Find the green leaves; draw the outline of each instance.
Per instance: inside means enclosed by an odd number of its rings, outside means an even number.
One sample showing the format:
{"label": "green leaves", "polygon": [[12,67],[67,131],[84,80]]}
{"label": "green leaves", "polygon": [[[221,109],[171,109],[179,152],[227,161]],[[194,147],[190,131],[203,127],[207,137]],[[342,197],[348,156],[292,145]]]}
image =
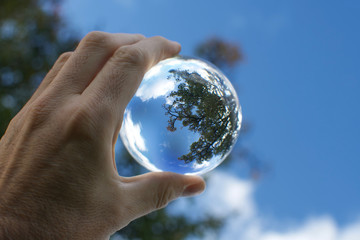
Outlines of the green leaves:
{"label": "green leaves", "polygon": [[[29,98],[34,90],[39,84],[54,62],[61,53],[74,49],[77,43],[77,39],[64,31],[63,22],[56,14],[56,1],[49,1],[45,4],[49,5],[46,12],[43,8],[40,1],[34,0],[29,1],[21,0],[2,0],[0,3],[0,45],[1,49],[0,54],[0,117],[1,121],[0,128],[0,137],[4,133],[8,123]],[[60,36],[68,35],[70,37],[65,38]]]}
{"label": "green leaves", "polygon": [[175,124],[177,121],[181,123],[183,127],[187,127],[189,130],[200,134],[199,140],[190,145],[189,153],[181,156],[178,159],[188,163],[195,161],[200,164],[218,155],[222,157],[230,149],[235,138],[232,134],[231,130],[235,129],[236,123],[235,119],[230,116],[234,113],[235,104],[228,104],[222,93],[223,89],[213,83],[221,83],[222,81],[219,77],[208,71],[210,81],[204,78],[198,73],[185,70],[173,70],[169,71],[179,84],[177,90],[170,93],[168,97],[172,100],[172,104],[164,104],[165,114],[169,116],[167,129],[172,132],[176,130]]}

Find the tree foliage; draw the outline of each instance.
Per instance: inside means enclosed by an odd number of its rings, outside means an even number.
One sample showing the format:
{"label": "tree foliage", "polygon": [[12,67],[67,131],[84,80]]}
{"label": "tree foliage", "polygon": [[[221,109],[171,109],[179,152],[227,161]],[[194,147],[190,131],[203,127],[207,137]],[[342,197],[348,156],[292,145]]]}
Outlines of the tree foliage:
{"label": "tree foliage", "polygon": [[195,50],[196,55],[207,60],[220,68],[231,68],[235,66],[239,61],[243,60],[243,55],[238,45],[234,43],[226,41],[223,39],[216,36],[208,39],[197,46]]}
{"label": "tree foliage", "polygon": [[[172,91],[167,98],[172,99],[172,103],[163,105],[166,111],[165,114],[169,116],[168,125],[167,129],[170,131],[176,131],[175,122],[180,121],[183,127],[187,127],[191,131],[200,135],[199,139],[191,144],[189,153],[177,158],[187,163],[194,161],[201,165],[204,161],[208,161],[215,156],[223,157],[228,152],[236,138],[235,132],[238,127],[236,103],[224,94],[225,86],[220,76],[213,72],[207,71],[207,75],[210,80],[206,80],[199,73],[186,70],[176,70],[174,69],[169,71],[173,76],[177,82],[180,82],[176,91]],[[219,83],[217,86],[212,83]]]}
{"label": "tree foliage", "polygon": [[0,136],[3,134],[10,120],[19,110],[29,98],[34,90],[43,78],[59,55],[65,51],[73,50],[78,40],[70,35],[66,34],[66,30],[58,13],[59,6],[57,1],[17,0],[0,0],[0,45],[1,49],[0,54],[0,114],[1,118],[0,125]]}
{"label": "tree foliage", "polygon": [[119,230],[120,235],[126,239],[132,240],[136,239],[143,240],[181,240],[185,239],[190,236],[195,236],[201,239],[207,231],[215,231],[222,226],[222,219],[218,219],[213,217],[209,217],[203,220],[194,222],[190,222],[185,216],[172,216],[168,214],[166,210],[159,210],[139,219],[138,219],[133,222],[127,227],[120,231]]}

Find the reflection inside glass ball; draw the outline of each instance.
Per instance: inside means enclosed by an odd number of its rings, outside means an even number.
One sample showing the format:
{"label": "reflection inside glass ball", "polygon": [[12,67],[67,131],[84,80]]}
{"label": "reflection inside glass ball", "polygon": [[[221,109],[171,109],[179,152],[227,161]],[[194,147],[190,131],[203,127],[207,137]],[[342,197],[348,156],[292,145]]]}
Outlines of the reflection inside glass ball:
{"label": "reflection inside glass ball", "polygon": [[235,90],[228,79],[214,66],[204,61],[198,59],[179,56],[162,61],[148,71],[135,95],[126,108],[120,134],[122,142],[133,158],[150,171],[169,171],[184,174],[203,174],[215,168],[227,157],[234,145],[238,136],[242,119],[241,110]]}

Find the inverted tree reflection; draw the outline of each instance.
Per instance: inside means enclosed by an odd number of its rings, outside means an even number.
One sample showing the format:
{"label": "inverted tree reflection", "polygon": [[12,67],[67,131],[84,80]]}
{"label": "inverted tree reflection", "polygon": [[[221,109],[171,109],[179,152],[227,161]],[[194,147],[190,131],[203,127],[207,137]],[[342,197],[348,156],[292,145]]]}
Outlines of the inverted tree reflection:
{"label": "inverted tree reflection", "polygon": [[178,130],[175,126],[178,121],[182,127],[186,127],[191,131],[200,135],[199,139],[190,145],[189,153],[182,155],[178,159],[188,163],[195,161],[199,164],[209,160],[215,156],[223,157],[230,149],[236,138],[234,132],[239,127],[237,116],[236,101],[232,95],[226,95],[227,89],[220,76],[209,71],[205,70],[206,74],[201,75],[197,72],[191,72],[187,70],[177,70],[173,69],[169,71],[169,78],[174,78],[179,84],[177,90],[170,93],[167,97],[169,101],[163,106],[166,111],[165,115],[169,116],[167,129],[172,132]]}

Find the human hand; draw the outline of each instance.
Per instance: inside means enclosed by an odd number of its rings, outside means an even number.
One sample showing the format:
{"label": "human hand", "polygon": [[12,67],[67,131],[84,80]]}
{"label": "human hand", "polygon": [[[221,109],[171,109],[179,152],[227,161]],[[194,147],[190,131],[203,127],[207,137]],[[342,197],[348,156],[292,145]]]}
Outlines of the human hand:
{"label": "human hand", "polygon": [[160,37],[146,38],[140,35],[93,32],[85,37],[73,53],[65,53],[59,58],[29,101],[10,123],[6,132],[0,141],[0,238],[21,239],[25,236],[29,239],[104,239],[136,218],[163,207],[169,202],[181,196],[188,196],[197,194],[204,190],[205,184],[201,177],[180,175],[173,173],[152,173],[126,178],[118,175],[114,164],[114,147],[122,121],[124,110],[138,87],[145,72],[159,61],[177,54],[180,50],[180,45]]}

